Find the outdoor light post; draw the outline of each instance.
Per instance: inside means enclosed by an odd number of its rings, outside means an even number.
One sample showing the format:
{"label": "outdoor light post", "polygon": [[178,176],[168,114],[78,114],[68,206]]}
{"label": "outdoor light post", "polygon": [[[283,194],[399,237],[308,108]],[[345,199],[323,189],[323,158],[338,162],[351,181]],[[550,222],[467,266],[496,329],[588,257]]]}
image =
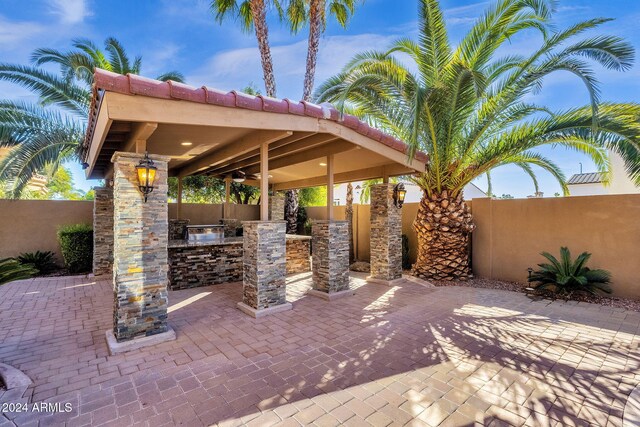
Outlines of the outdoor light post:
{"label": "outdoor light post", "polygon": [[139,163],[136,167],[137,177],[138,177],[139,189],[144,196],[144,201],[146,204],[148,196],[154,189],[153,185],[156,176],[157,168],[154,164],[153,160],[149,159],[148,153],[145,153],[145,156]]}
{"label": "outdoor light post", "polygon": [[402,183],[398,183],[394,188],[393,193],[394,205],[398,208],[402,208],[405,198],[406,194],[406,190],[403,184]]}

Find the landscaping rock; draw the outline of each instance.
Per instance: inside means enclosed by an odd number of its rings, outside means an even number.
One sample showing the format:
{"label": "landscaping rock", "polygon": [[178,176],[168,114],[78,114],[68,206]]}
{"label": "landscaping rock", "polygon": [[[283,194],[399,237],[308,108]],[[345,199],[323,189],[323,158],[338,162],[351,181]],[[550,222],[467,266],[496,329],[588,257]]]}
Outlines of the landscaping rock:
{"label": "landscaping rock", "polygon": [[366,272],[366,273],[370,272],[370,264],[367,262],[360,261],[356,261],[350,265],[350,269],[351,271],[360,272]]}

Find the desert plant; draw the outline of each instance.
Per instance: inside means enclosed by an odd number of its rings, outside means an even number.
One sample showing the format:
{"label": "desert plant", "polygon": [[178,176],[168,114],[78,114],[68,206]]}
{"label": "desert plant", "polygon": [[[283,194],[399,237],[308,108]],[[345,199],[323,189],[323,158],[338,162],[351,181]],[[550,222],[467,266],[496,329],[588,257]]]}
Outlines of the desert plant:
{"label": "desert plant", "polygon": [[17,260],[23,265],[31,266],[37,270],[37,274],[45,274],[51,272],[57,268],[55,261],[55,257],[53,252],[49,251],[38,251],[34,252],[28,253],[23,253],[18,256]]}
{"label": "desert plant", "polygon": [[23,265],[18,261],[12,258],[6,258],[4,259],[0,259],[0,285],[6,283],[17,280],[27,279],[33,276],[38,272],[32,267],[27,265]]}
{"label": "desert plant", "polygon": [[93,249],[93,231],[90,225],[82,224],[76,224],[62,227],[58,230],[58,239],[66,267],[70,273],[82,273],[92,271]]}
{"label": "desert plant", "polygon": [[560,252],[560,261],[548,252],[542,252],[541,255],[547,259],[550,263],[542,263],[537,265],[541,268],[532,273],[528,280],[531,283],[538,283],[534,288],[538,290],[550,290],[559,295],[569,297],[575,292],[585,292],[596,295],[598,290],[607,293],[613,292],[608,284],[610,280],[611,276],[610,272],[600,269],[596,269],[592,270],[585,266],[592,254],[584,252],[577,257],[575,261],[572,261],[570,252],[567,247],[561,247]]}

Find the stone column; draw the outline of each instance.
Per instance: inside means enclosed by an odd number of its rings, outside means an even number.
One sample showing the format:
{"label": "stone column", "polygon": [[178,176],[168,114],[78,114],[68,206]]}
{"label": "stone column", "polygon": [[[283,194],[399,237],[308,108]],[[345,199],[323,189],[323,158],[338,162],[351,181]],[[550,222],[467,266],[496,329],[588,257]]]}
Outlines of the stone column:
{"label": "stone column", "polygon": [[98,187],[94,189],[95,194],[93,216],[93,272],[96,277],[103,276],[112,276],[114,235],[114,213],[113,188],[105,187]]}
{"label": "stone column", "polygon": [[313,289],[309,291],[310,295],[317,296],[330,300],[344,296],[352,295],[354,291],[350,290],[349,275],[349,258],[348,221],[341,221],[318,220],[313,222],[312,231],[312,267]]}
{"label": "stone column", "polygon": [[395,281],[402,278],[402,209],[395,206],[393,196],[394,184],[379,184],[371,187],[371,203],[370,214],[371,230],[370,234],[371,274],[367,279],[368,281],[382,283],[390,285]]}
{"label": "stone column", "polygon": [[247,314],[257,318],[264,315],[291,309],[292,305],[286,302],[286,221],[243,221],[244,236],[243,243],[243,301],[238,303],[238,308]]}
{"label": "stone column", "polygon": [[283,194],[277,193],[269,197],[269,221],[283,221],[285,212],[285,198]]}
{"label": "stone column", "polygon": [[138,188],[138,181],[135,167],[144,156],[140,154],[120,152],[113,154],[114,172],[114,262],[113,266],[114,294],[114,329],[106,334],[112,353],[119,352],[175,338],[175,334],[167,324],[168,243],[167,165],[170,157],[150,155],[158,169],[154,184],[154,189],[145,203],[142,195]]}

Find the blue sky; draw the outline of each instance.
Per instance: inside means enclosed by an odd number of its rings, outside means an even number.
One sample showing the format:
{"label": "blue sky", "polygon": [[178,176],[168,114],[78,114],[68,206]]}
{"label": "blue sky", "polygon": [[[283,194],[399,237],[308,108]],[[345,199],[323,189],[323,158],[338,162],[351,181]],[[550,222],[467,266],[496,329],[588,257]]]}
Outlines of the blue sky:
{"label": "blue sky", "polygon": [[[252,82],[262,89],[262,75],[254,36],[240,31],[233,21],[217,24],[208,10],[209,2],[202,0],[109,0],[2,0],[0,7],[0,62],[28,63],[30,54],[36,47],[68,48],[72,38],[84,37],[100,42],[110,35],[118,38],[132,55],[143,55],[143,75],[153,77],[167,70],[180,70],[186,77],[188,83],[197,86],[204,84],[222,89],[239,89]],[[347,31],[331,21],[322,41],[316,81],[320,82],[338,71],[353,54],[368,49],[382,49],[399,36],[417,35],[417,0],[368,0],[358,9]],[[561,0],[554,21],[559,28],[591,17],[610,17],[616,20],[601,27],[599,31],[624,37],[638,50],[640,46],[640,33],[636,30],[640,17],[640,2],[633,0]],[[299,99],[301,95],[306,53],[306,34],[293,35],[277,22],[272,21],[270,31],[279,96]],[[588,103],[587,91],[569,74],[558,74],[546,80],[542,92],[531,97],[536,102],[558,110]],[[637,62],[626,74],[598,69],[603,100],[640,102],[640,69]],[[471,0],[441,0],[452,41],[459,40],[490,2],[479,2]],[[534,192],[530,180],[518,169],[504,167],[493,172],[494,192],[499,195],[505,193],[523,197]],[[585,172],[594,169],[589,160],[573,152],[548,148],[542,152],[556,161],[568,176],[579,171],[581,161]],[[35,101],[28,91],[8,83],[0,82],[0,98]],[[503,51],[525,52],[540,43],[538,37],[527,35],[513,40]],[[541,189],[549,197],[560,189],[552,178],[540,172]],[[71,166],[78,187],[87,189],[96,182],[85,181],[79,166]],[[485,180],[479,180],[478,185],[485,189]]]}

